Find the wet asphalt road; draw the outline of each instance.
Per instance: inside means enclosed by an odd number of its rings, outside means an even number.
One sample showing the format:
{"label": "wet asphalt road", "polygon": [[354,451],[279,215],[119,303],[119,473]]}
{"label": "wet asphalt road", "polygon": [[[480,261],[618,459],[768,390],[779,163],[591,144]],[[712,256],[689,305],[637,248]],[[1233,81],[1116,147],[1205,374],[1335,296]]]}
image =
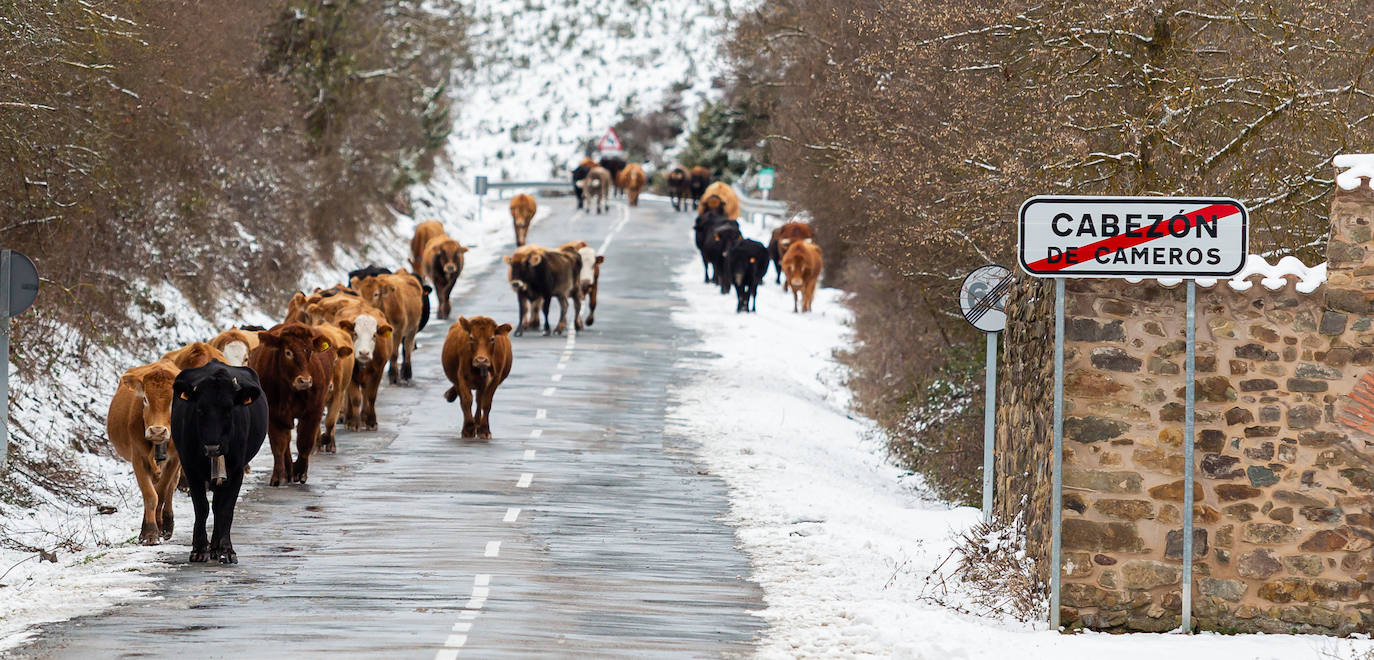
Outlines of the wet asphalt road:
{"label": "wet asphalt road", "polygon": [[[603,216],[574,213],[568,200],[539,199],[555,212],[531,229],[531,241],[550,247],[579,238],[598,248],[613,234],[602,273],[596,326],[571,338],[530,334],[515,339],[514,371],[495,396],[492,441],[460,440],[461,411],[441,398],[446,386],[438,358],[447,322],[434,320],[421,335],[413,388],[384,387],[379,399],[380,433],[339,433],[340,454],[314,459],[308,486],[252,489],[240,502],[235,521],[236,566],[188,565],[177,556],[156,597],[46,628],[35,642],[13,653],[22,658],[188,657],[235,658],[334,656],[351,658],[712,657],[748,655],[760,630],[761,589],[747,579],[751,569],[723,518],[728,506],[723,482],[698,470],[685,439],[664,435],[668,383],[687,375],[673,367],[695,338],[671,322],[673,268],[696,255],[689,238],[691,218],[655,201],[628,210],[620,202]],[[473,290],[454,299],[455,315],[489,315],[504,323],[514,321],[515,300],[499,264],[480,276]],[[185,518],[176,530],[178,543],[191,529]]]}

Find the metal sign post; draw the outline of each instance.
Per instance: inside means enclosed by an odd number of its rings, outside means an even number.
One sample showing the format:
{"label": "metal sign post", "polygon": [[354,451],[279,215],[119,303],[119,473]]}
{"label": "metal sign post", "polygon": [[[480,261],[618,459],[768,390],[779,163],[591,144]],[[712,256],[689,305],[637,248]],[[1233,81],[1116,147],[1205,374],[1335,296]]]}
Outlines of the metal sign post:
{"label": "metal sign post", "polygon": [[10,320],[30,307],[35,300],[38,290],[38,278],[36,269],[30,259],[21,253],[11,250],[0,250],[0,354],[3,358],[3,367],[0,371],[0,397],[3,401],[3,412],[0,416],[0,472],[7,466],[9,429],[8,395],[9,391],[9,368]]}
{"label": "metal sign post", "polygon": [[480,226],[482,214],[482,208],[484,204],[484,197],[488,190],[488,177],[483,175],[479,175],[475,177],[474,192],[478,199],[476,218],[477,222]]}
{"label": "metal sign post", "polygon": [[1248,212],[1241,203],[1228,198],[1110,197],[1032,197],[1021,206],[1018,242],[1018,262],[1027,275],[1055,278],[1055,351],[1051,521],[1050,621],[1052,629],[1060,628],[1063,425],[1065,279],[1072,277],[1132,277],[1179,278],[1187,281],[1184,459],[1185,463],[1182,532],[1182,597],[1181,630],[1191,632],[1193,557],[1193,504],[1196,356],[1196,277],[1230,278],[1243,268],[1248,257]]}
{"label": "metal sign post", "polygon": [[1062,481],[1063,415],[1065,299],[1066,295],[1065,278],[1055,278],[1055,337],[1054,360],[1054,394],[1052,440],[1051,550],[1050,587],[1050,628],[1057,631],[1060,627],[1062,529]]}
{"label": "metal sign post", "polygon": [[976,328],[986,333],[984,443],[982,510],[984,522],[990,522],[994,490],[995,403],[996,399],[996,354],[997,336],[1006,326],[1005,306],[1008,292],[1013,280],[1010,270],[998,265],[987,265],[975,270],[964,279],[959,295],[961,310],[965,318]]}

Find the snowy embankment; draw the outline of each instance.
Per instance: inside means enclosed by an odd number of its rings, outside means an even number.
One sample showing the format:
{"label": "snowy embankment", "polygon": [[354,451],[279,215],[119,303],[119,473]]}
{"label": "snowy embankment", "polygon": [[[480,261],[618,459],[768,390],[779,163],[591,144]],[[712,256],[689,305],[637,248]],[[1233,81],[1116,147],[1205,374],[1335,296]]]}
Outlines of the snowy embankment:
{"label": "snowy embankment", "polygon": [[[1036,625],[964,614],[925,599],[928,576],[939,570],[947,578],[955,560],[947,561],[958,535],[980,520],[977,509],[949,507],[922,497],[918,480],[889,463],[881,431],[851,411],[845,371],[832,357],[851,343],[850,319],[840,290],[819,289],[811,315],[792,314],[791,295],[782,293],[771,270],[760,293],[757,314],[735,314],[735,300],[702,283],[701,263],[694,261],[679,269],[676,279],[688,305],[674,315],[675,323],[698,331],[702,343],[683,349],[718,354],[718,358],[683,360],[676,366],[693,377],[675,390],[670,430],[700,440],[703,463],[728,484],[732,505],[730,520],[755,569],[752,578],[763,587],[767,608],[760,613],[770,624],[757,653],[764,658],[845,658],[854,657],[1085,660],[1157,660],[1167,658],[1355,659],[1374,654],[1374,642],[1311,636],[1244,635],[1058,634]],[[957,584],[950,602],[960,604]]]}
{"label": "snowy embankment", "polygon": [[[143,504],[130,464],[114,457],[67,451],[62,454],[89,477],[90,505],[76,505],[54,497],[31,508],[0,510],[0,527],[9,542],[35,550],[0,549],[0,651],[22,643],[38,625],[93,613],[115,604],[147,596],[157,583],[157,575],[186,559],[193,515],[188,497],[175,495],[176,533],[171,540],[155,547],[136,544]],[[413,190],[416,217],[396,215],[394,225],[377,231],[362,248],[335,253],[332,265],[321,265],[299,285],[304,291],[345,281],[349,269],[372,263],[394,268],[408,265],[410,239],[416,222],[441,218],[449,231],[473,248],[466,254],[464,276],[451,294],[458,299],[482,273],[492,268],[513,240],[508,213],[494,200],[477,219],[475,198],[446,166],[425,186]],[[86,372],[62,382],[62,392],[20,383],[17,416],[30,427],[47,429],[42,438],[56,447],[73,434],[97,432],[103,437],[103,412],[124,369],[157,359],[157,354],[134,354],[111,347],[94,362],[103,366],[99,373]],[[167,316],[145,322],[164,350],[211,337],[221,329],[247,323],[274,326],[285,311],[285,298],[278,309],[257,309],[240,300],[225,300],[214,320],[197,315],[176,289],[164,284],[149,285],[167,309]],[[271,453],[264,448],[245,484],[245,490],[260,486],[271,467]],[[101,412],[97,419],[82,418],[82,409]],[[340,435],[346,451],[347,433]]]}

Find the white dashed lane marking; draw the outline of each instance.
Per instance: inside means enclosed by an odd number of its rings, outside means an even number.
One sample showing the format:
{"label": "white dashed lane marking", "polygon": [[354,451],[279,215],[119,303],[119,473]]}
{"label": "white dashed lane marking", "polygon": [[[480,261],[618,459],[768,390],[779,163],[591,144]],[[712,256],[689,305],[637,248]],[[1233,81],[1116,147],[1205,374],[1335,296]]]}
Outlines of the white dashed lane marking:
{"label": "white dashed lane marking", "polygon": [[525,488],[529,487],[532,481],[533,475],[532,473],[522,473],[517,483],[517,488]]}
{"label": "white dashed lane marking", "polygon": [[507,509],[506,513],[503,519],[503,522],[511,523],[516,521],[522,510],[521,508],[512,507]]}
{"label": "white dashed lane marking", "polygon": [[[463,611],[451,629],[454,634],[449,634],[444,643],[445,648],[438,650],[435,656],[435,660],[456,660],[459,655],[459,649],[465,645],[468,638],[467,633],[471,631],[472,623],[483,606],[490,593],[490,574],[479,574],[474,577],[474,584],[471,595]],[[488,543],[487,555],[492,557],[492,543]],[[499,550],[499,542],[493,542],[497,546]]]}
{"label": "white dashed lane marking", "polygon": [[529,437],[532,438],[537,438],[541,437],[543,432],[542,429],[535,429],[530,432]]}
{"label": "white dashed lane marking", "polygon": [[500,541],[491,541],[487,543],[484,556],[489,557],[498,557],[499,555],[501,543]]}
{"label": "white dashed lane marking", "polygon": [[537,409],[535,417],[537,419],[545,419],[547,416],[547,409]]}
{"label": "white dashed lane marking", "polygon": [[563,374],[555,374],[551,376],[551,381],[554,382],[559,382],[563,379]]}
{"label": "white dashed lane marking", "polygon": [[527,449],[524,453],[524,460],[533,460],[536,455],[536,450],[532,449]]}
{"label": "white dashed lane marking", "polygon": [[543,396],[551,396],[557,391],[557,387],[548,387],[543,390]]}

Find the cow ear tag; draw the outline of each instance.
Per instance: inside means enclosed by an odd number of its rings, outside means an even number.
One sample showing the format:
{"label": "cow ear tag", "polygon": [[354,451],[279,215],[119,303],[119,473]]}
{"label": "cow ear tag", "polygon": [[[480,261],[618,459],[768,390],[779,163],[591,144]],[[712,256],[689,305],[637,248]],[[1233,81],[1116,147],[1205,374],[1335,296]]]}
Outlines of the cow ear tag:
{"label": "cow ear tag", "polygon": [[182,400],[188,400],[189,402],[189,397],[187,393],[184,391],[179,395]]}

